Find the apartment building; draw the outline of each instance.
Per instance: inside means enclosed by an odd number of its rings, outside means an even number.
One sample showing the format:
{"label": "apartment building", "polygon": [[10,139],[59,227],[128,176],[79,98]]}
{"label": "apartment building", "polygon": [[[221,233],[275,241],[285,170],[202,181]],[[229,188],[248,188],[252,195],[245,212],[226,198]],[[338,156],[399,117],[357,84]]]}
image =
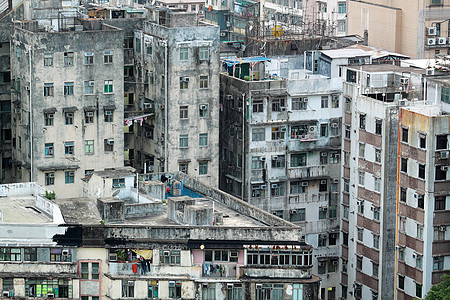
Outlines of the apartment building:
{"label": "apartment building", "polygon": [[327,36],[345,36],[347,28],[346,24],[347,22],[347,1],[343,0],[303,0],[304,20],[304,27],[305,31],[309,32],[312,30],[322,27]]}
{"label": "apartment building", "polygon": [[339,78],[332,79],[300,69],[284,69],[285,66],[302,66],[301,61],[292,57],[272,60],[262,57],[250,57],[225,61],[226,72],[221,73],[221,90],[220,185],[221,189],[273,214],[302,226],[306,241],[314,247],[314,267],[313,272],[322,278],[322,299],[332,299],[336,297],[339,285],[339,228],[338,213],[340,172],[341,112],[341,82]]}
{"label": "apartment building", "polygon": [[[0,203],[5,221],[11,222],[15,216],[10,214],[16,207],[10,207],[11,199],[15,199],[19,206],[31,207],[24,211],[24,224],[14,225],[4,222],[5,233],[0,239],[0,243],[10,243],[0,254],[2,269],[0,276],[4,293],[27,299],[33,298],[98,299],[236,299],[318,299],[320,279],[311,272],[314,251],[304,242],[301,229],[293,224],[208,186],[182,173],[165,174],[170,180],[164,184],[157,180],[162,174],[146,175],[142,174],[141,189],[136,191],[125,170],[118,169],[92,173],[86,181],[87,190],[95,190],[103,185],[102,178],[125,178],[124,184],[119,187],[114,197],[108,197],[108,191],[100,197],[47,200],[42,196],[46,190],[34,183],[0,186],[0,195],[9,196]],[[181,180],[185,183],[180,196],[171,195],[163,202],[166,186]],[[39,225],[40,232],[24,243],[21,239],[35,233],[37,226],[32,222],[43,219],[48,223]],[[15,238],[10,237],[7,230],[15,231]],[[20,268],[25,265],[30,267],[26,273]],[[22,227],[33,229],[22,234]],[[41,243],[33,248],[35,241]],[[26,223],[27,216],[32,224]],[[24,197],[18,189],[24,190]]]}
{"label": "apartment building", "polygon": [[450,24],[448,18],[450,14],[450,0],[416,0],[412,1],[408,0],[395,0],[391,1],[383,0],[360,1],[354,0],[348,0],[348,34],[358,34],[363,36],[367,33],[368,41],[368,45],[405,54],[413,58],[433,58],[438,54],[448,55],[450,47],[449,39],[450,35]]}
{"label": "apartment building", "polygon": [[[55,191],[60,198],[67,194],[81,196],[82,179],[94,170],[123,166],[123,40],[123,31],[110,25],[80,20],[75,31],[48,32],[39,29],[36,22],[21,22],[15,28],[11,43],[11,74],[14,91],[11,98],[14,105],[12,114],[13,178],[16,182],[27,181],[35,181]],[[99,42],[100,35],[104,41]]]}
{"label": "apartment building", "polygon": [[135,166],[138,170],[146,166],[148,172],[175,171],[182,171],[190,175],[198,177],[203,182],[212,186],[217,186],[218,179],[219,127],[219,27],[199,22],[196,13],[176,13],[166,9],[149,9],[149,22],[144,22],[143,29],[134,31],[134,57],[136,88],[134,107],[143,108],[143,114],[126,118],[128,122],[134,123],[134,129],[131,135],[135,138],[135,144],[130,143],[128,149],[140,150],[140,166]]}

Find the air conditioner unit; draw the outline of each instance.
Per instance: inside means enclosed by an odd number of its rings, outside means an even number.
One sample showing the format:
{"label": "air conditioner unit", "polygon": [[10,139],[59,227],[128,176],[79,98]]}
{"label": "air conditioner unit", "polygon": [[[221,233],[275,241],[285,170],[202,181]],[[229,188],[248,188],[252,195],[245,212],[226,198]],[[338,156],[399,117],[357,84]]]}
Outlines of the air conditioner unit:
{"label": "air conditioner unit", "polygon": [[47,113],[47,118],[52,119],[54,118],[54,114],[52,113],[48,114]]}
{"label": "air conditioner unit", "polygon": [[227,21],[226,23],[226,27],[231,27],[231,22]]}
{"label": "air conditioner unit", "polygon": [[145,110],[146,109],[150,109],[154,106],[153,105],[152,103],[145,103],[143,105]]}
{"label": "air conditioner unit", "polygon": [[433,76],[434,74],[434,69],[427,69],[426,71],[426,75]]}
{"label": "air conditioner unit", "polygon": [[331,263],[334,265],[338,265],[338,261],[336,260],[335,260]]}
{"label": "air conditioner unit", "polygon": [[200,110],[207,110],[207,105],[200,105]]}
{"label": "air conditioner unit", "polygon": [[112,139],[108,139],[107,142],[108,145],[114,145],[114,140]]}
{"label": "air conditioner unit", "polygon": [[326,184],[328,182],[326,180],[322,180],[321,179],[320,184]]}
{"label": "air conditioner unit", "polygon": [[54,298],[55,297],[54,293],[47,293],[47,298]]}
{"label": "air conditioner unit", "polygon": [[266,185],[261,185],[260,188],[261,189],[265,190],[267,187]]}
{"label": "air conditioner unit", "polygon": [[89,81],[88,85],[90,86],[94,86],[94,81]]}
{"label": "air conditioner unit", "polygon": [[51,147],[49,150],[48,148],[48,153],[49,155],[53,155],[54,153],[54,151]]}
{"label": "air conditioner unit", "polygon": [[221,32],[220,35],[221,37],[225,37],[226,35],[226,33],[225,32]]}
{"label": "air conditioner unit", "polygon": [[338,128],[339,124],[337,123],[332,123],[331,126],[331,128]]}
{"label": "air conditioner unit", "polygon": [[164,256],[169,256],[170,255],[170,251],[165,251],[163,252]]}
{"label": "air conditioner unit", "polygon": [[226,100],[232,100],[233,99],[233,95],[226,95]]}
{"label": "air conditioner unit", "polygon": [[441,171],[447,171],[448,170],[448,166],[442,166],[440,167]]}
{"label": "air conditioner unit", "polygon": [[286,107],[280,107],[281,112],[282,111],[286,111]]}
{"label": "air conditioner unit", "polygon": [[73,117],[73,113],[68,113],[67,112],[66,117],[71,118]]}
{"label": "air conditioner unit", "polygon": [[370,211],[372,211],[376,210],[375,209],[374,205],[373,207],[372,205],[370,209],[372,210]]}
{"label": "air conditioner unit", "polygon": [[277,161],[278,160],[278,156],[272,156],[272,160]]}
{"label": "air conditioner unit", "polygon": [[105,115],[112,115],[112,111],[110,110],[106,110],[105,113]]}
{"label": "air conditioner unit", "polygon": [[440,154],[440,158],[443,159],[447,159],[449,156],[449,152],[447,151],[441,151]]}
{"label": "air conditioner unit", "polygon": [[440,37],[439,39],[438,37],[438,44],[441,45],[446,45],[447,41],[448,40],[444,37]]}
{"label": "air conditioner unit", "polygon": [[150,132],[146,132],[145,135],[147,137],[151,137],[152,133]]}
{"label": "air conditioner unit", "polygon": [[317,264],[321,267],[324,267],[325,266],[325,262],[319,262],[319,264]]}
{"label": "air conditioner unit", "polygon": [[227,287],[228,289],[232,289],[233,288],[233,284],[231,283],[227,283]]}
{"label": "air conditioner unit", "polygon": [[165,109],[165,105],[164,104],[161,104],[159,105],[160,109],[163,109],[161,110]]}
{"label": "air conditioner unit", "polygon": [[323,152],[322,151],[321,156],[324,157],[328,156],[328,153],[327,152]]}
{"label": "air conditioner unit", "polygon": [[333,179],[333,183],[339,183],[339,179]]}
{"label": "air conditioner unit", "polygon": [[183,81],[185,82],[189,82],[189,77],[183,77]]}
{"label": "air conditioner unit", "polygon": [[437,33],[437,28],[435,27],[428,27],[427,30],[428,36],[435,36]]}
{"label": "air conditioner unit", "polygon": [[86,111],[86,116],[89,117],[93,117],[94,116],[94,112],[90,111],[88,111],[87,113]]}
{"label": "air conditioner unit", "polygon": [[277,188],[279,186],[276,184],[272,184],[271,187],[273,189]]}
{"label": "air conditioner unit", "polygon": [[116,253],[110,253],[109,256],[109,261],[110,261],[114,262],[118,260],[118,257]]}
{"label": "air conditioner unit", "polygon": [[164,137],[160,137],[158,140],[161,142],[165,141],[164,140]]}
{"label": "air conditioner unit", "polygon": [[53,173],[49,173],[48,177],[49,175],[49,178],[54,178],[55,174]]}
{"label": "air conditioner unit", "polygon": [[26,90],[30,90],[30,88],[27,84],[26,86],[24,86],[25,91]]}
{"label": "air conditioner unit", "polygon": [[308,182],[304,181],[306,182],[302,182],[301,185],[304,187],[308,186]]}
{"label": "air conditioner unit", "polygon": [[427,44],[428,46],[432,46],[436,44],[436,39],[434,38],[428,38],[427,40]]}
{"label": "air conditioner unit", "polygon": [[405,106],[407,104],[408,100],[404,99],[400,100],[399,100],[398,104],[399,102],[399,106]]}
{"label": "air conditioner unit", "polygon": [[256,285],[256,289],[261,289],[262,288],[262,284],[256,284],[255,287]]}
{"label": "air conditioner unit", "polygon": [[409,80],[409,78],[404,77],[400,79],[401,84],[408,84]]}
{"label": "air conditioner unit", "polygon": [[262,161],[266,161],[266,157],[260,157],[259,160]]}
{"label": "air conditioner unit", "polygon": [[311,132],[317,131],[317,126],[310,126],[309,129],[310,133]]}
{"label": "air conditioner unit", "polygon": [[445,233],[446,229],[446,226],[439,226],[439,231],[444,231]]}
{"label": "air conditioner unit", "polygon": [[3,291],[2,293],[3,297],[9,297],[9,291]]}
{"label": "air conditioner unit", "polygon": [[291,209],[290,212],[290,214],[296,214],[297,212],[297,210],[295,209]]}
{"label": "air conditioner unit", "polygon": [[[75,172],[69,172],[68,175],[70,176],[74,176],[75,174]],[[64,251],[66,251],[68,255],[68,250],[63,250],[63,254],[64,256]]]}
{"label": "air conditioner unit", "polygon": [[412,256],[413,259],[416,259],[417,256],[416,253],[413,253]]}

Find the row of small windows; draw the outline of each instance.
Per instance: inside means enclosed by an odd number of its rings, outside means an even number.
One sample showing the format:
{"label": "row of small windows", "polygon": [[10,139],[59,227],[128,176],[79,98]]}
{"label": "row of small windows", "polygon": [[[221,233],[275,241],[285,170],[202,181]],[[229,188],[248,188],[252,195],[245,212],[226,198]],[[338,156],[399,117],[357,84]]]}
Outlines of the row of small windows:
{"label": "row of small windows", "polygon": [[[301,194],[306,193],[309,185],[309,181],[290,181],[290,194]],[[279,182],[270,184],[270,193],[272,197],[281,196],[285,195],[286,186],[287,186],[286,182]],[[252,184],[252,197],[265,197],[266,193],[268,189],[268,185],[265,184],[261,184]],[[320,180],[319,185],[319,192],[328,192],[328,184],[327,180]],[[338,188],[338,183],[333,181],[330,185],[331,192],[336,192]],[[336,209],[334,206],[334,212],[330,213],[330,215],[336,215]],[[320,219],[320,213],[319,216]]]}
{"label": "row of small windows", "polygon": [[[43,92],[44,97],[52,97],[56,94],[55,93],[54,83],[44,83]],[[89,81],[84,81],[84,95],[93,95],[94,93],[95,81],[91,80]],[[63,95],[66,96],[73,96],[74,94],[74,82],[64,82],[63,91]],[[114,90],[113,84],[113,80],[104,80],[103,93],[106,94],[112,94]]]}
{"label": "row of small windows", "polygon": [[[199,89],[208,89],[209,85],[209,77],[205,75],[203,75],[199,77]],[[179,77],[180,89],[183,90],[188,89],[189,87],[189,85],[190,77]]]}
{"label": "row of small windows", "polygon": [[[63,60],[64,66],[72,66],[74,65],[74,61],[75,53],[73,52],[64,52],[64,58]],[[113,60],[114,52],[110,50],[106,50],[108,51],[103,51],[103,63],[106,64],[112,64]],[[94,63],[94,52],[90,52],[86,51],[85,53],[84,51],[84,65],[93,65]],[[44,66],[49,67],[54,65],[54,55],[51,53],[45,53],[44,56]]]}
{"label": "row of small windows", "polygon": [[71,249],[51,248],[49,252],[47,247],[47,249],[33,247],[31,248],[8,248],[0,248],[0,261],[38,261],[38,252],[43,252],[44,249],[47,256],[48,260],[52,262],[71,262],[72,258]]}
{"label": "row of small windows", "polygon": [[[53,112],[47,112],[49,113],[44,113],[44,125],[47,126],[54,126],[55,113]],[[75,112],[64,112],[64,124],[67,125],[72,125],[74,124]],[[84,122],[85,124],[89,124],[94,123],[95,112],[93,111],[85,111],[84,114]],[[104,110],[104,112],[103,116],[104,122],[108,123],[113,122],[114,118],[114,110]]]}
{"label": "row of small windows", "polygon": [[[204,147],[208,146],[208,134],[206,133],[202,133],[200,134],[199,135],[198,142],[198,146],[200,147]],[[182,148],[188,148],[189,146],[189,136],[186,134],[182,134],[184,135],[180,135],[179,140],[179,147]]]}
{"label": "row of small windows", "polygon": [[[190,54],[190,48],[186,47],[182,47],[180,48],[179,49],[179,57],[180,61],[185,61],[189,60]],[[199,60],[208,60],[209,58],[209,47],[199,47],[198,50],[198,56]]]}
{"label": "row of small windows", "polygon": [[[320,164],[322,165],[330,163],[331,164],[338,164],[340,161],[340,153],[336,151],[328,153],[329,152],[320,152]],[[307,153],[295,153],[290,155],[290,167],[302,167],[307,166]],[[263,156],[253,156],[251,160],[251,168],[255,170],[262,169],[266,167],[265,163],[267,159]],[[278,155],[276,156],[272,156],[272,160],[271,164],[272,168],[284,168],[286,159],[285,160],[285,155]]]}
{"label": "row of small windows", "polygon": [[[198,175],[207,175],[208,173],[208,161],[199,161],[198,166]],[[189,166],[189,162],[180,162],[179,165],[179,171],[184,173],[187,174],[188,174]]]}
{"label": "row of small windows", "polygon": [[[208,111],[208,104],[202,104],[198,106],[198,116],[201,118],[206,118],[209,116]],[[179,107],[179,113],[180,119],[188,119],[189,117],[189,106],[185,105]]]}
{"label": "row of small windows", "polygon": [[[71,156],[75,155],[75,146],[73,141],[68,141],[64,142],[64,154],[67,156]],[[55,150],[54,143],[45,143],[45,157],[54,157],[54,152]],[[114,151],[114,139],[104,139],[104,151],[105,153]],[[94,154],[94,140],[85,140],[85,154]]]}
{"label": "row of small windows", "polygon": [[[309,105],[308,104],[308,97],[291,97],[291,110],[308,110]],[[271,99],[271,107],[272,111],[277,112],[286,111],[286,96],[278,96],[280,97],[275,97]],[[321,96],[321,108],[339,108],[339,95],[331,95],[331,107],[330,104],[330,96]],[[258,98],[254,98],[252,101],[252,113],[264,113],[264,99]]]}
{"label": "row of small windows", "polygon": [[[324,123],[319,126],[313,125],[303,124],[293,125],[289,126],[290,130],[289,139],[303,139],[307,140],[316,138],[318,136],[322,137],[335,136],[340,136],[340,127],[339,123]],[[271,140],[285,140],[287,130],[285,126],[279,126],[275,127],[271,127]],[[266,128],[252,128],[252,141],[266,141]]]}

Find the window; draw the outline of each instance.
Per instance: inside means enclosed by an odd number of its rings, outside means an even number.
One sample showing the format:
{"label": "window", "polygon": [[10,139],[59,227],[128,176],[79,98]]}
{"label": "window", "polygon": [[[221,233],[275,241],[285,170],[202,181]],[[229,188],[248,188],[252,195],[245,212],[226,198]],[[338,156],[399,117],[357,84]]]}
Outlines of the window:
{"label": "window", "polygon": [[327,219],[328,208],[326,207],[319,207],[319,220]]}
{"label": "window", "polygon": [[202,284],[202,300],[211,300],[216,299],[215,294],[216,290],[215,289],[215,283],[209,283],[207,284]]}
{"label": "window", "polygon": [[423,239],[423,232],[424,226],[420,224],[417,224],[417,233],[416,238],[419,239]]}
{"label": "window", "polygon": [[319,261],[318,264],[318,274],[325,274],[326,272],[326,263],[322,261]]}
{"label": "window", "polygon": [[381,149],[375,148],[375,162],[377,163],[381,163]]}
{"label": "window", "polygon": [[416,297],[421,298],[422,298],[422,284],[420,284],[416,282],[415,285],[416,283]]}
{"label": "window", "polygon": [[373,206],[373,219],[379,221],[380,219],[380,207]]}
{"label": "window", "polygon": [[435,205],[434,210],[445,210],[446,208],[446,197],[444,196],[436,196],[435,199]]}
{"label": "window", "polygon": [[285,166],[285,156],[283,155],[279,155],[277,156],[272,156],[272,168],[284,168]]}
{"label": "window", "polygon": [[181,257],[180,250],[168,250],[166,251],[160,250],[160,264],[165,265],[180,265],[180,259]]}
{"label": "window", "polygon": [[54,113],[44,113],[44,116],[45,126],[53,126],[54,122],[53,124],[54,117]]}
{"label": "window", "polygon": [[358,171],[358,184],[364,186],[365,172],[363,171]]}
{"label": "window", "polygon": [[357,256],[356,269],[358,270],[362,270],[362,268],[363,258],[359,256]]}
{"label": "window", "polygon": [[113,51],[104,51],[104,63],[107,64],[112,64],[113,62],[113,53],[114,55]]}
{"label": "window", "polygon": [[252,111],[255,113],[262,113],[264,111],[264,107],[263,100],[261,99],[256,99],[252,101],[253,103],[252,107]]}
{"label": "window", "polygon": [[435,180],[446,180],[447,176],[447,166],[443,166],[437,165],[439,166],[435,166]]}
{"label": "window", "polygon": [[85,140],[85,154],[93,154],[94,152],[94,140]]}
{"label": "window", "polygon": [[188,135],[180,135],[179,140],[179,147],[182,148],[188,148]]}
{"label": "window", "polygon": [[406,224],[406,217],[402,216],[399,216],[399,231],[401,232],[405,232]]}
{"label": "window", "polygon": [[180,106],[180,119],[187,119],[188,117],[188,106]]}
{"label": "window", "polygon": [[285,193],[285,186],[284,182],[278,182],[280,183],[272,184],[271,187],[271,195],[272,197],[283,196]]}
{"label": "window", "polygon": [[328,152],[320,152],[320,164],[328,164]]}
{"label": "window", "polygon": [[318,239],[318,247],[326,247],[327,245],[327,241],[328,239],[327,234],[319,234]]}
{"label": "window", "polygon": [[275,112],[279,112],[284,110],[285,108],[285,102],[286,98],[282,96],[280,97],[274,97],[272,100],[272,111]]}
{"label": "window", "polygon": [[207,47],[200,47],[199,50],[199,59],[202,60],[208,60],[209,58],[209,48]]}
{"label": "window", "polygon": [[359,157],[364,158],[365,158],[365,144],[363,143],[359,143]]}
{"label": "window", "polygon": [[408,130],[409,132],[408,128],[402,127],[401,130],[401,141],[405,143],[408,143]]}
{"label": "window", "polygon": [[113,152],[114,150],[114,139],[104,139],[104,152]]}
{"label": "window", "polygon": [[338,32],[343,33],[344,33],[346,29],[346,25],[345,20],[338,20],[338,24],[337,22],[338,28]]}
{"label": "window", "polygon": [[400,201],[406,203],[407,191],[407,189],[403,187],[400,187]]}
{"label": "window", "polygon": [[402,290],[404,290],[405,277],[401,275],[398,275],[398,288]]}
{"label": "window", "polygon": [[159,295],[158,294],[158,281],[154,280],[152,280],[148,282],[148,298],[153,299],[158,299]]}
{"label": "window", "polygon": [[94,53],[92,52],[85,52],[84,55],[84,64],[87,65],[93,65],[94,61]]}
{"label": "window", "polygon": [[54,96],[54,84],[52,83],[44,83],[44,97],[47,97]]}
{"label": "window", "polygon": [[339,108],[339,95],[332,95],[331,106],[333,108]]}
{"label": "window", "polygon": [[424,134],[419,134],[419,147],[422,149],[426,149],[426,135]]}
{"label": "window", "polygon": [[94,123],[94,111],[86,111],[84,112],[85,118],[85,124],[89,124]]}
{"label": "window", "polygon": [[374,191],[377,192],[381,192],[381,178],[373,176],[375,177],[373,177],[374,179]]}
{"label": "window", "polygon": [[307,154],[305,153],[300,153],[298,154],[291,154],[291,160],[290,167],[297,167],[306,166],[307,164]]}
{"label": "window", "polygon": [[200,118],[207,118],[208,116],[208,105],[206,104],[202,104],[204,105],[199,105],[199,114]]}
{"label": "window", "polygon": [[398,250],[398,257],[399,261],[404,261],[405,259],[405,248],[403,247],[399,247]]}
{"label": "window", "polygon": [[24,261],[37,261],[37,248],[24,248]]}
{"label": "window", "polygon": [[349,207],[345,205],[343,205],[343,218],[348,220],[349,218]]}
{"label": "window", "polygon": [[328,190],[328,184],[327,180],[321,180],[319,183],[319,192],[327,192]]}
{"label": "window", "polygon": [[80,265],[80,269],[81,279],[89,279],[89,263],[85,262],[81,262]]}
{"label": "window", "polygon": [[181,297],[181,281],[169,281],[169,298],[174,299],[180,299]]}
{"label": "window", "polygon": [[349,179],[345,179],[343,180],[344,182],[344,192],[349,193],[350,183]]}
{"label": "window", "polygon": [[74,142],[72,141],[68,141],[70,142],[66,142],[64,143],[65,149],[65,155],[74,155]]}
{"label": "window", "polygon": [[425,165],[423,164],[419,164],[418,167],[418,177],[421,179],[425,179]]}
{"label": "window", "polygon": [[104,121],[107,122],[113,122],[114,116],[114,111],[112,110],[104,110]]}
{"label": "window", "polygon": [[104,83],[104,92],[105,94],[109,94],[113,93],[113,80],[105,80]]}
{"label": "window", "polygon": [[363,241],[364,229],[362,228],[357,228],[357,237],[358,241],[364,242]]}
{"label": "window", "polygon": [[51,173],[45,173],[45,185],[54,185],[54,181],[55,173],[53,172],[49,172]]}
{"label": "window", "polygon": [[363,215],[364,213],[364,201],[360,200],[362,201],[358,201],[357,204],[357,211],[358,213]]}
{"label": "window", "polygon": [[203,134],[199,134],[199,146],[202,147],[207,146],[208,144],[208,134],[206,133],[201,133]]}
{"label": "window", "polygon": [[[180,85],[180,89],[188,89],[189,85],[189,77],[180,77],[179,79]],[[200,83],[201,85],[201,80]]]}
{"label": "window", "polygon": [[264,167],[265,160],[264,157],[257,156],[253,156],[252,158],[252,162],[251,167],[253,169],[263,169]]}
{"label": "window", "polygon": [[20,261],[21,259],[21,249],[19,248],[0,248],[0,261]]}
{"label": "window", "polygon": [[373,234],[373,246],[375,249],[379,249],[379,240],[380,236],[379,235]]}
{"label": "window", "polygon": [[201,161],[203,162],[199,162],[199,175],[207,175],[208,173],[208,161]]}
{"label": "window", "polygon": [[135,294],[134,295],[135,285],[135,281],[129,280],[122,280],[122,297],[127,298],[133,298]]}
{"label": "window", "polygon": [[332,124],[331,122],[330,129],[330,135],[333,136],[339,136],[340,132],[340,128],[339,123],[337,123],[333,122]]}
{"label": "window", "polygon": [[375,122],[375,134],[380,135],[382,135],[382,120],[380,119],[376,119]]}
{"label": "window", "polygon": [[67,184],[74,183],[74,178],[75,172],[73,171],[65,171],[65,183]]}
{"label": "window", "polygon": [[291,194],[295,194],[306,193],[306,189],[307,189],[308,182],[296,181],[292,181],[290,184],[290,192]]}
{"label": "window", "polygon": [[346,139],[350,139],[351,137],[351,126],[349,125],[345,125],[345,137]]}
{"label": "window", "polygon": [[292,110],[307,110],[308,98],[296,97],[294,98],[292,98]]}
{"label": "window", "polygon": [[266,186],[264,185],[257,184],[253,184],[252,187],[252,197],[256,197],[257,198],[261,197],[265,197],[265,192]]}
{"label": "window", "polygon": [[189,58],[189,49],[185,47],[181,48],[180,49],[180,60],[188,60]]}
{"label": "window", "polygon": [[379,265],[377,264],[378,263],[372,262],[372,276],[376,277],[377,278],[378,278],[379,270]]}
{"label": "window", "polygon": [[423,265],[423,255],[417,254],[416,255],[416,268],[422,269]]}
{"label": "window", "polygon": [[94,81],[84,81],[84,94],[87,95],[93,95],[94,93]]}
{"label": "window", "polygon": [[74,57],[74,53],[72,52],[65,52],[64,55],[64,66],[71,66],[73,65]]}
{"label": "window", "polygon": [[290,210],[290,221],[293,222],[298,222],[305,221],[305,215],[306,217],[305,208],[300,208],[298,209],[294,209]]}
{"label": "window", "polygon": [[272,140],[283,140],[285,139],[285,135],[286,129],[285,127],[272,127]]}
{"label": "window", "polygon": [[54,155],[54,144],[52,143],[45,143],[45,156],[48,157],[53,157]]}
{"label": "window", "polygon": [[114,178],[112,184],[112,188],[120,188],[125,187],[125,178]]}
{"label": "window", "polygon": [[200,76],[199,83],[200,83],[199,88],[202,89],[207,89],[208,87],[208,76]]}
{"label": "window", "polygon": [[[227,286],[227,300],[241,300],[243,297],[243,291],[242,284],[238,283],[234,283],[232,286],[228,285]],[[294,283],[294,290],[296,285]],[[294,292],[295,294],[295,289]]]}
{"label": "window", "polygon": [[320,124],[320,136],[323,137],[327,137],[328,135],[328,124]]}
{"label": "window", "polygon": [[188,163],[179,163],[179,171],[183,173],[188,174]]}
{"label": "window", "polygon": [[406,173],[407,173],[408,162],[408,158],[401,158],[401,164],[400,171]]}
{"label": "window", "polygon": [[448,139],[447,135],[436,135],[436,150],[443,150],[448,148]]}
{"label": "window", "polygon": [[335,205],[330,205],[329,208],[329,218],[333,219],[337,217],[337,206]]}
{"label": "window", "polygon": [[252,131],[252,141],[265,141],[265,128],[253,128]]}
{"label": "window", "polygon": [[340,161],[340,153],[336,152],[331,152],[330,155],[330,161],[329,159],[330,164],[338,164]]}
{"label": "window", "polygon": [[359,123],[359,128],[365,130],[366,128],[366,115],[364,114],[360,114]]}
{"label": "window", "polygon": [[421,194],[417,193],[418,208],[424,209],[424,194]]}
{"label": "window", "polygon": [[44,53],[44,66],[53,66],[53,54],[49,53]]}
{"label": "window", "polygon": [[445,269],[444,268],[444,256],[436,256],[438,257],[433,257],[433,271],[437,271]]}
{"label": "window", "polygon": [[72,112],[65,112],[65,125],[73,125],[74,119],[74,113]]}
{"label": "window", "polygon": [[346,12],[346,4],[345,2],[343,3],[338,3],[338,13],[341,14],[345,14]]}
{"label": "window", "polygon": [[321,96],[321,108],[328,108],[328,103],[329,99],[328,98],[330,97],[326,96]]}

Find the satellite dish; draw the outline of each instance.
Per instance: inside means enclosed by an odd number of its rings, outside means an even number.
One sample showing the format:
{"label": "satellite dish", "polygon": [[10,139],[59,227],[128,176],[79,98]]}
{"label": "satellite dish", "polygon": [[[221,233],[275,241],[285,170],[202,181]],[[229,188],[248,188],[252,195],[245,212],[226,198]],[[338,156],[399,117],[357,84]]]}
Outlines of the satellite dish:
{"label": "satellite dish", "polygon": [[115,190],[112,195],[112,197],[113,197],[117,196],[120,192],[120,190]]}
{"label": "satellite dish", "polygon": [[283,28],[281,26],[277,25],[273,27],[272,28],[272,35],[275,37],[280,37],[283,33]]}

